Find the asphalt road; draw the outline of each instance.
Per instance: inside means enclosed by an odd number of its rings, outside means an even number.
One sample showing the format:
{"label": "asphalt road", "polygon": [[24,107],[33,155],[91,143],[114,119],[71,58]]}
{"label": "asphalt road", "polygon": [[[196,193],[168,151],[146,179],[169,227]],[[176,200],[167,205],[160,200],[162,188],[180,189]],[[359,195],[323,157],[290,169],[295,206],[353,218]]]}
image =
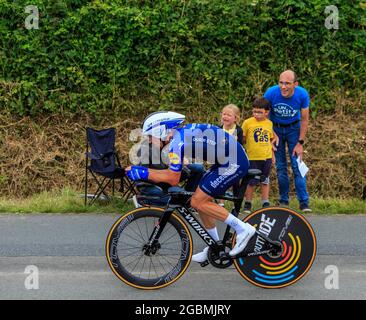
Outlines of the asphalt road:
{"label": "asphalt road", "polygon": [[[309,273],[297,283],[287,288],[267,290],[256,287],[245,281],[233,267],[224,270],[216,269],[210,266],[203,268],[192,262],[183,277],[172,285],[163,289],[149,292],[135,289],[123,284],[110,270],[104,255],[104,245],[108,231],[119,215],[0,215],[0,299],[136,299],[149,300],[180,299],[191,300],[200,299],[209,300],[222,299],[226,300],[265,299],[366,299],[366,215],[350,216],[308,216],[317,236],[318,244],[318,254],[313,266]],[[29,279],[28,266],[37,266],[39,273],[38,289],[26,289]],[[338,286],[332,281],[334,289],[328,289],[330,270],[337,270],[339,274]],[[203,247],[203,242],[195,238],[195,252]],[[33,281],[31,285],[38,286]]]}

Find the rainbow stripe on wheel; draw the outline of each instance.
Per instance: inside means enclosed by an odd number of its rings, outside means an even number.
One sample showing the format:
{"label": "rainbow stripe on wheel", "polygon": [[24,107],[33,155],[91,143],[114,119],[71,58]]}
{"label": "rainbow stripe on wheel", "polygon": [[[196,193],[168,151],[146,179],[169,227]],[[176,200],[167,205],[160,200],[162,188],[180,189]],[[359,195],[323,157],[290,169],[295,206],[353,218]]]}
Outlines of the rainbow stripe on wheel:
{"label": "rainbow stripe on wheel", "polygon": [[256,227],[259,233],[251,239],[247,246],[246,251],[249,253],[258,253],[266,250],[265,241],[260,235],[261,232],[273,240],[281,242],[282,246],[282,250],[278,256],[273,256],[267,253],[251,255],[243,258],[239,258],[234,261],[235,266],[241,275],[248,281],[255,285],[265,288],[282,288],[294,283],[303,277],[309,270],[315,258],[316,252],[316,238],[311,226],[302,215],[288,208],[271,207],[255,211],[243,220]]}
{"label": "rainbow stripe on wheel", "polygon": [[[266,260],[262,255],[258,258],[262,262],[259,266],[266,270],[266,274],[262,273],[253,268],[252,271],[255,276],[254,278],[255,280],[265,284],[281,284],[289,281],[295,278],[295,273],[298,268],[298,265],[296,265],[300,257],[301,253],[301,241],[299,236],[294,237],[291,233],[287,233],[292,242],[292,245],[287,246],[286,242],[282,241],[282,244],[284,249],[281,255],[283,259],[277,262],[270,262]],[[244,263],[244,259],[240,257],[239,262],[242,266]]]}

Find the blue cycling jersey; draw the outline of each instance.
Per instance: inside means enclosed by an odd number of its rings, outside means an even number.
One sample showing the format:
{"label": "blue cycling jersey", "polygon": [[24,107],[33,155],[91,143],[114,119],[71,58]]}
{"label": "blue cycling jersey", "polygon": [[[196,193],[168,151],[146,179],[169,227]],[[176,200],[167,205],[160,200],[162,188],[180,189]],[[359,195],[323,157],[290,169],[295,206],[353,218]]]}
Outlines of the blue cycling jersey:
{"label": "blue cycling jersey", "polygon": [[177,172],[182,170],[184,158],[194,159],[198,162],[205,161],[213,165],[200,182],[200,188],[210,195],[213,196],[221,194],[231,186],[239,181],[247,173],[249,165],[248,158],[241,144],[237,142],[236,138],[217,126],[206,124],[189,124],[176,130],[170,144],[169,148],[170,170]]}
{"label": "blue cycling jersey", "polygon": [[237,142],[235,138],[220,128],[216,126],[208,124],[189,124],[176,130],[169,147],[170,169],[177,172],[182,170],[183,162],[183,158],[194,159],[198,161],[206,161],[212,164],[221,165],[226,165],[228,162],[237,163],[238,154],[242,155],[243,147]]}

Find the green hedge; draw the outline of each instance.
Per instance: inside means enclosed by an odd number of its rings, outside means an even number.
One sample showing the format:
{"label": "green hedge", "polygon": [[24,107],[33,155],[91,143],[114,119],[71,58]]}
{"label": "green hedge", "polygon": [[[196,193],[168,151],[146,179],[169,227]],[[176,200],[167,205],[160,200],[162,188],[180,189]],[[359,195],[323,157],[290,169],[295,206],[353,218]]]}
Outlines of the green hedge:
{"label": "green hedge", "polygon": [[[86,111],[96,115],[108,112],[128,112],[135,115],[158,108],[163,108],[218,107],[230,102],[244,106],[255,96],[277,81],[278,74],[286,68],[293,68],[299,75],[301,84],[311,92],[314,114],[320,111],[334,112],[342,98],[350,102],[350,107],[361,108],[365,103],[366,64],[365,7],[360,1],[340,0],[330,1],[339,8],[339,30],[329,30],[323,25],[327,16],[324,11],[329,4],[329,0],[266,0],[185,0],[124,0],[89,1],[79,0],[0,0],[0,105],[11,113],[22,115],[36,115],[40,113],[69,111],[74,112]],[[40,14],[39,30],[27,30],[23,24],[28,15],[24,9],[29,3],[38,6]],[[352,101],[359,103],[352,106]]]}

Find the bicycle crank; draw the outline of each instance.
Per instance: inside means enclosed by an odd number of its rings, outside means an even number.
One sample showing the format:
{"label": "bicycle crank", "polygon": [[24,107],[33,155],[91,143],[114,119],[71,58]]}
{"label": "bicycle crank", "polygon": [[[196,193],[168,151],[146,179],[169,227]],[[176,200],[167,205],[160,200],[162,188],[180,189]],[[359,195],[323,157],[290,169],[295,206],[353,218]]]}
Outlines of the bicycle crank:
{"label": "bicycle crank", "polygon": [[233,260],[228,254],[231,249],[232,248],[228,245],[222,245],[221,243],[219,253],[216,252],[210,247],[208,251],[208,260],[210,264],[217,268],[222,269],[224,269],[229,267],[233,264]]}

